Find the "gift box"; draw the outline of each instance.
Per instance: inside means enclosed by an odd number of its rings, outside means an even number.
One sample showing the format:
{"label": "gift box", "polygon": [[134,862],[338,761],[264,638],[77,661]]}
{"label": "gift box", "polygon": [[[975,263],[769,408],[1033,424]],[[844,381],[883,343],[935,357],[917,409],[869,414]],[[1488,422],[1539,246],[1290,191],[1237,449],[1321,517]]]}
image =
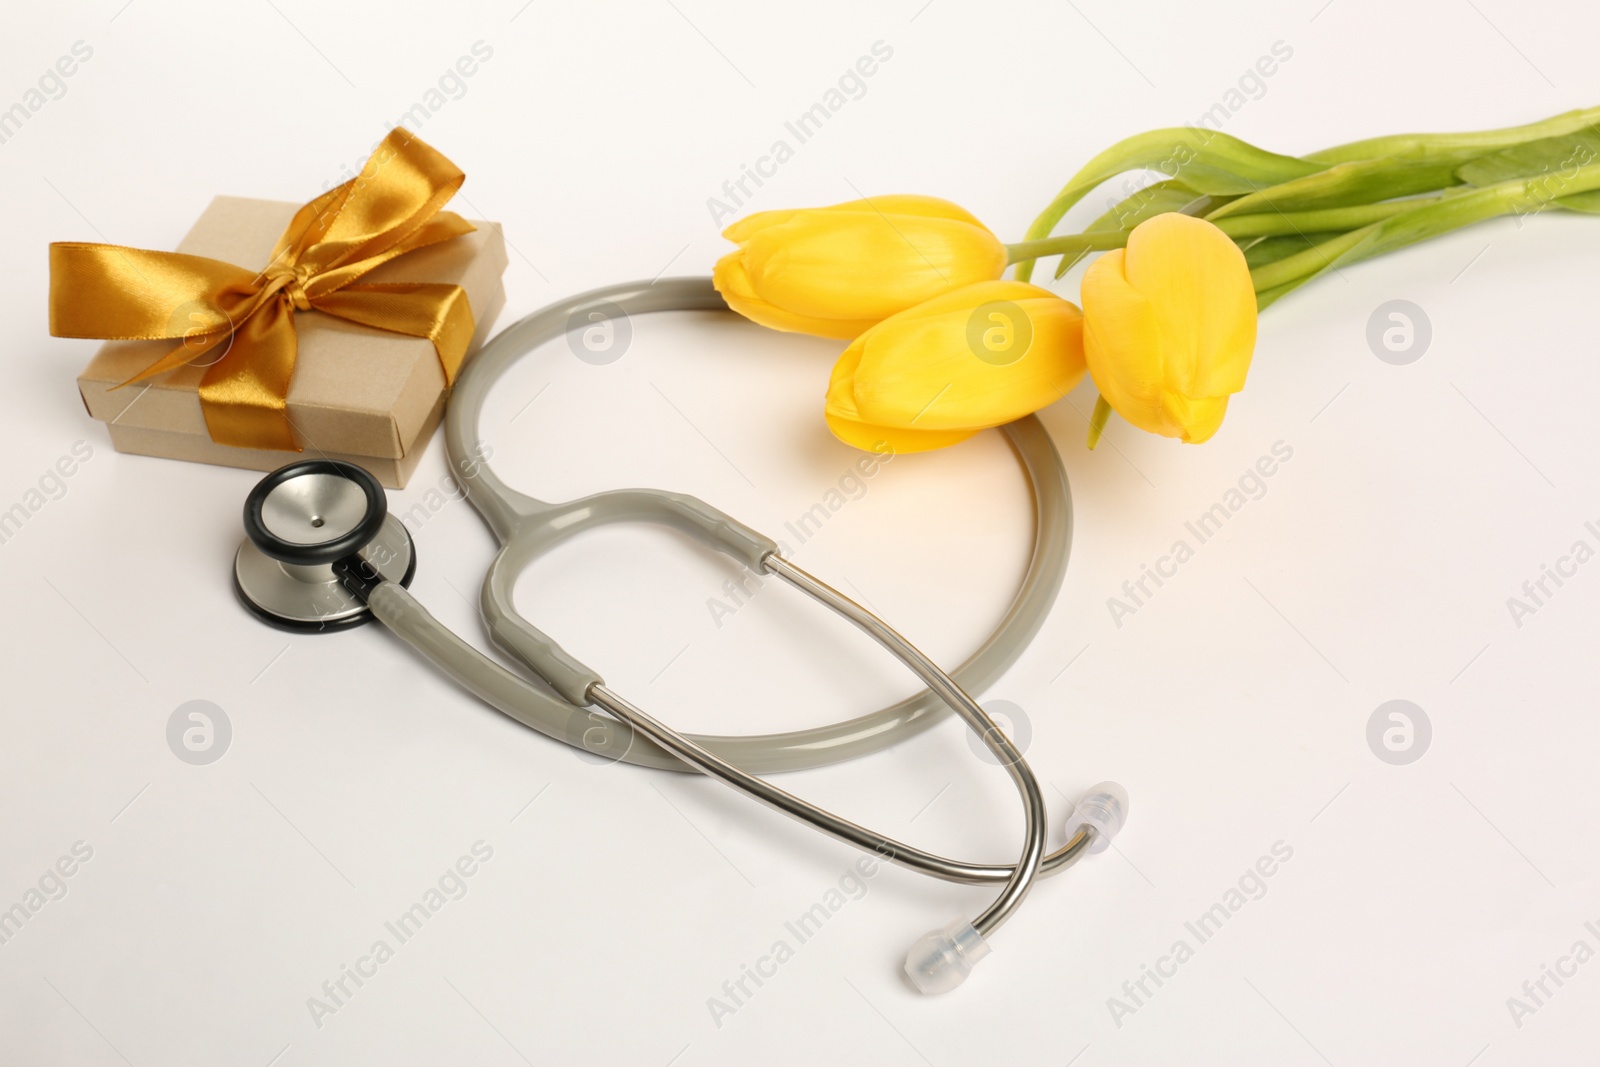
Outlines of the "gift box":
{"label": "gift box", "polygon": [[[312,309],[292,316],[298,349],[287,394],[286,414],[302,452],[243,447],[213,441],[203,414],[199,385],[217,350],[201,354],[191,363],[117,389],[175,348],[172,340],[107,341],[76,380],[89,415],[105,423],[116,451],[271,471],[298,458],[326,457],[359,463],[390,488],[403,488],[443,414],[449,384],[437,350],[431,340],[365,325]],[[409,251],[362,275],[361,283],[441,283],[461,286],[468,302],[474,327],[467,358],[486,340],[505,302],[502,274],[508,262],[504,238],[497,224],[477,221],[473,231]],[[269,263],[276,243],[301,206],[293,203],[218,196],[178,246],[178,252],[251,267]]]}

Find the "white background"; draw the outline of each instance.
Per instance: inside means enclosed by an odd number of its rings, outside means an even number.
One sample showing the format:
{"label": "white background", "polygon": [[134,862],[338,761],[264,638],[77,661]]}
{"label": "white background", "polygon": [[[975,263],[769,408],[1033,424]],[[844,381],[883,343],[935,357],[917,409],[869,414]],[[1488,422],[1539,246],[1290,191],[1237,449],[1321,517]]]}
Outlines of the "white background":
{"label": "white background", "polygon": [[[1085,159],[1126,134],[1198,120],[1281,40],[1293,53],[1227,117],[1227,132],[1291,154],[1380,133],[1514,124],[1600,101],[1590,5],[1476,0],[1030,5],[939,0],[779,7],[687,0],[608,5],[101,1],[12,9],[0,42],[0,108],[82,40],[94,54],[0,151],[4,203],[0,510],[18,501],[81,439],[94,455],[0,552],[4,680],[0,761],[0,908],[16,903],[79,840],[94,854],[0,951],[0,1060],[14,1064],[591,1063],[1017,1063],[1548,1064],[1593,1059],[1600,963],[1589,961],[1519,1021],[1506,1003],[1600,925],[1594,662],[1600,562],[1587,565],[1518,628],[1506,602],[1600,518],[1593,448],[1598,220],[1560,214],[1495,222],[1322,279],[1266,313],[1252,377],[1214,442],[1191,449],[1114,424],[1095,454],[1082,447],[1090,386],[1041,414],[1070,468],[1077,516],[1071,567],[1050,621],[1017,666],[986,695],[1023,708],[1058,828],[1063,797],[1107,777],[1129,787],[1133,816],[1117,848],[1039,886],[966,987],[938,1001],[913,994],[897,972],[914,936],[984,905],[987,893],[883,871],[729,1017],[707,1006],[837,882],[854,855],[704,780],[586,761],[473,701],[377,629],[295,638],[261,626],[233,603],[227,578],[252,473],[114,454],[73,388],[94,344],[46,336],[46,243],[70,238],[170,249],[217,192],[303,201],[342,177],[479,40],[493,55],[418,131],[469,173],[459,210],[503,222],[512,250],[505,321],[598,283],[706,271],[725,247],[706,205],[879,40],[893,57],[739,212],[917,191],[960,201],[1010,241]],[[625,359],[595,368],[556,344],[509,378],[484,427],[512,483],[558,498],[634,483],[690,491],[771,532],[817,503],[855,458],[823,428],[820,399],[837,343],[669,318],[639,323]],[[647,709],[689,729],[757,733],[853,716],[911,690],[892,662],[775,586],[717,627],[707,606],[733,569],[665,533],[623,528],[571,544],[521,587],[526,611]],[[796,558],[865,598],[944,663],[957,663],[994,624],[1022,570],[1031,513],[1025,487],[998,433],[941,453],[894,460]],[[886,832],[978,860],[1013,856],[1021,836],[1010,786],[949,723],[875,760],[785,778],[784,784]],[[481,645],[472,599],[493,544],[471,507],[452,501],[418,527],[417,595]],[[1105,603],[1280,440],[1294,451],[1266,488],[1120,628]],[[319,1026],[306,1004],[479,840],[494,854],[424,929]],[[1392,298],[1414,301],[1432,322],[1432,345],[1410,366],[1381,363],[1365,342],[1369,315]],[[1391,698],[1424,708],[1434,739],[1420,761],[1392,767],[1367,747],[1367,719]],[[165,741],[173,709],[199,698],[225,709],[232,747],[209,767],[180,762]],[[1293,855],[1207,944],[1185,931],[1279,841]],[[1130,1015],[1107,1004],[1182,937],[1196,952]],[[438,439],[394,510],[418,504],[446,473]]]}

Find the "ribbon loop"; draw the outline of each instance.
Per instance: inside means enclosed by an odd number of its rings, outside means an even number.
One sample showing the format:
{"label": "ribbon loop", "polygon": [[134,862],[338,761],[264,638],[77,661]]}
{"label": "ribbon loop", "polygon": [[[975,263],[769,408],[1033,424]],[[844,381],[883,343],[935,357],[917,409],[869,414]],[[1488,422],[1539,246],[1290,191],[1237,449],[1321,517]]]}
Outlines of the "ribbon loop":
{"label": "ribbon loop", "polygon": [[473,231],[473,225],[443,207],[466,178],[448,159],[400,126],[381,141],[357,177],[301,206],[278,241],[268,266],[257,272],[201,257],[96,244],[56,243],[50,247],[50,330],[54,336],[111,339],[176,339],[182,343],[123,385],[169,371],[226,343],[226,352],[209,367],[198,389],[203,412],[212,440],[239,447],[300,451],[287,412],[287,395],[298,353],[294,314],[313,310],[375,328],[431,340],[449,382],[453,382],[475,330],[465,291],[456,284],[356,284],[363,275],[410,251]]}

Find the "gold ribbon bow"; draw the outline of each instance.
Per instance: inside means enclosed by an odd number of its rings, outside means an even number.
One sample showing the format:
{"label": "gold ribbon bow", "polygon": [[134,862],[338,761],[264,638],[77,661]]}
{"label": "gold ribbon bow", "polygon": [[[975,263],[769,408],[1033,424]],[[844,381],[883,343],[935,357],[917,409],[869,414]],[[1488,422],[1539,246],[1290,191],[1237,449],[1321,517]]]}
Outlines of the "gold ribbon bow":
{"label": "gold ribbon bow", "polygon": [[53,243],[50,247],[50,329],[53,336],[110,339],[183,339],[176,348],[122,385],[159,375],[225,345],[202,379],[198,392],[210,436],[222,445],[300,451],[287,412],[287,395],[298,352],[294,313],[315,310],[367,326],[431,340],[449,382],[453,382],[475,330],[465,290],[451,283],[357,284],[358,278],[405,253],[473,231],[473,225],[442,207],[462,185],[466,175],[441,154],[401,127],[384,139],[355,178],[302,206],[278,241],[268,265],[258,273],[204,257],[99,244]]}

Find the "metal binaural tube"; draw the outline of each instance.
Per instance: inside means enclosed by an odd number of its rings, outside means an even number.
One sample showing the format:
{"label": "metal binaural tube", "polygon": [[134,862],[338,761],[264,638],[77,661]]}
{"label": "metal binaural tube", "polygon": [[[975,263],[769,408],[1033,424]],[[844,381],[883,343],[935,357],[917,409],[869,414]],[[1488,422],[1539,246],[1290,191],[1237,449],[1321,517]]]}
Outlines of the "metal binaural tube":
{"label": "metal binaural tube", "polygon": [[935,693],[953,708],[1003,764],[1022,797],[1025,817],[1024,850],[997,900],[971,923],[985,937],[1004,923],[1028,894],[1043,854],[1046,811],[1037,780],[1019,751],[976,701],[938,666],[879,617],[775,553],[765,560],[766,569],[853,623],[906,665]]}
{"label": "metal binaural tube", "polygon": [[[731,763],[691,735],[678,734],[641,711],[601,684],[591,687],[590,699],[649,740],[675,770],[696,770],[719,779],[860,849],[879,853],[908,869],[958,884],[981,885],[1003,883],[1012,877],[1014,865],[970,862],[943,857],[891,839],[826,812],[819,812],[830,821],[825,825],[810,818],[806,802]],[[544,728],[537,714],[554,699],[519,675],[503,667],[441,624],[406,589],[387,581],[371,591],[368,602],[377,618],[391,631],[470,692],[507,716],[537,729]],[[1067,843],[1041,860],[1038,875],[1049,876],[1066,869],[1085,854],[1092,838],[1088,829],[1070,827]],[[581,720],[583,709],[569,708],[570,714]],[[793,810],[779,798],[790,795]]]}
{"label": "metal binaural tube", "polygon": [[[749,775],[670,728],[602,684],[592,688],[593,702],[707,775],[716,778],[776,810],[844,842],[913,871],[957,884],[980,885],[1008,882],[1015,877],[1015,865],[975,863],[941,856],[883,835],[819,807],[756,776]],[[1070,866],[1085,854],[1092,835],[1087,828],[1078,827],[1064,846],[1040,860],[1037,876],[1049,876]]]}
{"label": "metal binaural tube", "polygon": [[[879,617],[775,553],[765,559],[764,568],[853,623],[912,670],[973,729],[1007,769],[1022,798],[1025,817],[1024,847],[1021,858],[998,879],[1005,882],[998,898],[970,924],[985,937],[1001,926],[1025,898],[1042,863],[1046,816],[1039,784],[1018,750],[981,707],[937,665]],[[954,880],[966,880],[969,866],[930,854],[880,835],[744,772],[642,711],[600,682],[589,687],[590,700],[691,765],[779,811],[839,839],[877,853],[898,864]]]}

